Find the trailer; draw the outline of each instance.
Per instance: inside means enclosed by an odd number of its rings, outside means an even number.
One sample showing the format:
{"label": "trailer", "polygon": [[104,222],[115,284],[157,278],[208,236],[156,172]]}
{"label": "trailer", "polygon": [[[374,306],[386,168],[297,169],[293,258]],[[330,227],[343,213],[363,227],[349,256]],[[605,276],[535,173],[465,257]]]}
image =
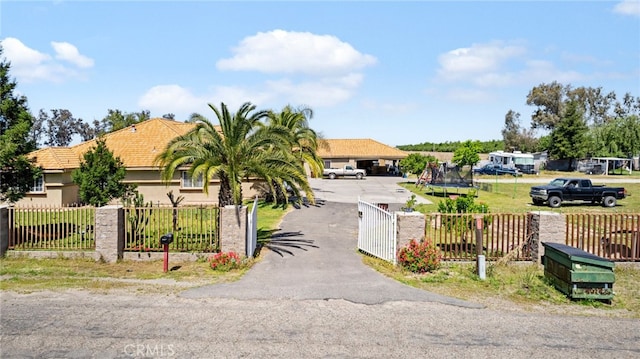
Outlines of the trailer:
{"label": "trailer", "polygon": [[497,151],[489,153],[489,163],[498,165],[502,165],[503,168],[510,168],[517,169],[521,172],[525,174],[537,174],[534,163],[534,158],[533,154],[529,153],[523,153],[519,151],[509,152],[500,151]]}

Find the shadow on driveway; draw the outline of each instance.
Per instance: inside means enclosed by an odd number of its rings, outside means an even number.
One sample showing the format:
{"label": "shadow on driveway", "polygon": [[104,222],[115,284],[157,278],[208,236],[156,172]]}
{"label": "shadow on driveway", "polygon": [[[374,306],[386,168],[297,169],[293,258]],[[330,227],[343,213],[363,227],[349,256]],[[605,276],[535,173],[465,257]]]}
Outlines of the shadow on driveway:
{"label": "shadow on driveway", "polygon": [[285,216],[280,229],[265,246],[266,253],[262,253],[262,257],[245,276],[236,282],[212,285],[188,290],[179,294],[184,297],[191,298],[217,297],[244,300],[256,299],[265,300],[282,299],[289,300],[317,300],[340,299],[363,304],[379,304],[392,301],[436,302],[468,308],[483,308],[482,305],[439,295],[405,285],[383,275],[363,264],[361,257],[357,250],[357,229],[358,225],[357,204],[325,202],[325,206],[311,206],[293,210]]}

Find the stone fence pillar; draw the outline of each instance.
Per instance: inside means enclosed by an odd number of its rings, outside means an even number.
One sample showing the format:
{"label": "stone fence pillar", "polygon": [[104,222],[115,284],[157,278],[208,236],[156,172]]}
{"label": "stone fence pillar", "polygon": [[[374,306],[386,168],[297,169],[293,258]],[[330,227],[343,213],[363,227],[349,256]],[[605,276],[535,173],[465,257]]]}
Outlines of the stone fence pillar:
{"label": "stone fence pillar", "polygon": [[562,214],[551,212],[541,211],[543,212],[530,212],[531,218],[530,232],[528,235],[530,239],[532,255],[532,260],[534,260],[540,265],[544,254],[544,249],[542,242],[562,243],[563,245],[566,241],[566,216]]}
{"label": "stone fence pillar", "polygon": [[107,262],[115,262],[122,259],[124,254],[125,235],[124,208],[120,205],[108,205],[96,209],[94,234],[95,238],[95,260],[101,259]]}
{"label": "stone fence pillar", "polygon": [[242,255],[246,252],[247,211],[247,207],[245,206],[238,207],[231,205],[220,208],[220,226],[219,230],[220,242],[220,252],[228,252],[232,251]]}
{"label": "stone fence pillar", "polygon": [[419,212],[395,212],[396,216],[396,244],[398,250],[408,244],[413,238],[419,242],[422,242],[425,238],[425,215]]}
{"label": "stone fence pillar", "polygon": [[8,249],[9,243],[9,218],[8,220],[9,207],[3,204],[0,208],[0,257],[4,257]]}

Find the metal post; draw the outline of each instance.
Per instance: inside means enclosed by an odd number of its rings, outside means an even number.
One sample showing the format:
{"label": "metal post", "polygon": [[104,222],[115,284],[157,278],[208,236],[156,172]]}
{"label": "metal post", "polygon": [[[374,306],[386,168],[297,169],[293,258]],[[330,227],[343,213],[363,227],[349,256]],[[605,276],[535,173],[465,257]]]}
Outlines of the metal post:
{"label": "metal post", "polygon": [[482,281],[485,279],[485,257],[483,254],[483,216],[475,216],[476,222],[476,265],[477,273]]}
{"label": "metal post", "polygon": [[163,269],[165,273],[168,271],[169,252],[169,246],[168,244],[164,244],[163,246],[164,254],[164,258]]}

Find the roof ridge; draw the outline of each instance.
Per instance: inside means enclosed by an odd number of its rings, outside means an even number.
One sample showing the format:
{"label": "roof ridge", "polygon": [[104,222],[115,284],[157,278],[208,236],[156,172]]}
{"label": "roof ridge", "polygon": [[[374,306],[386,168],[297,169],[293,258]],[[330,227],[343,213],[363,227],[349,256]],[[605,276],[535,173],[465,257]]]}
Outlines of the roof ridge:
{"label": "roof ridge", "polygon": [[173,132],[177,135],[178,135],[182,134],[175,128],[174,124],[178,125],[182,124],[183,125],[187,125],[187,123],[185,122],[160,118],[153,118],[143,122],[149,122],[153,120],[158,120],[164,126]]}

